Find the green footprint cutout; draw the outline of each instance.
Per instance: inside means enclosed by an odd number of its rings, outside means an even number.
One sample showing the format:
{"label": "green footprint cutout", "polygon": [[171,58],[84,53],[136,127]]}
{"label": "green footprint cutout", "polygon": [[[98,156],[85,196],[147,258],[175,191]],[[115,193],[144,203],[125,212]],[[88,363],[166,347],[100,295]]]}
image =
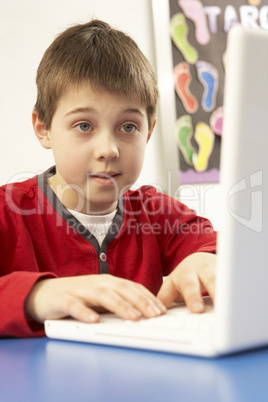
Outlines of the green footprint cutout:
{"label": "green footprint cutout", "polygon": [[192,64],[196,63],[198,58],[198,54],[195,48],[189,44],[187,37],[188,33],[188,27],[184,15],[181,13],[176,13],[172,18],[170,22],[171,35],[172,39],[176,46],[180,51],[188,63]]}
{"label": "green footprint cutout", "polygon": [[191,139],[193,134],[193,130],[191,118],[189,115],[184,115],[177,120],[176,125],[176,142],[178,147],[182,153],[184,157],[185,161],[189,166],[193,166],[193,155],[195,152],[195,150],[191,144]]}

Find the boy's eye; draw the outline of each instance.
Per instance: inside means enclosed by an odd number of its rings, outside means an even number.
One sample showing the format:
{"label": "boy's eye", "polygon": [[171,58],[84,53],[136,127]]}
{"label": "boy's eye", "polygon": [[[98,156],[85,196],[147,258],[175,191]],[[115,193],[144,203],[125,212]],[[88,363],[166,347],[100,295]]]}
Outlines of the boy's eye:
{"label": "boy's eye", "polygon": [[91,130],[92,129],[90,124],[88,123],[81,123],[77,125],[77,126],[81,131],[86,132]]}
{"label": "boy's eye", "polygon": [[125,132],[127,133],[131,133],[135,131],[136,130],[136,126],[133,124],[129,123],[124,125],[123,125],[121,129],[120,130]]}

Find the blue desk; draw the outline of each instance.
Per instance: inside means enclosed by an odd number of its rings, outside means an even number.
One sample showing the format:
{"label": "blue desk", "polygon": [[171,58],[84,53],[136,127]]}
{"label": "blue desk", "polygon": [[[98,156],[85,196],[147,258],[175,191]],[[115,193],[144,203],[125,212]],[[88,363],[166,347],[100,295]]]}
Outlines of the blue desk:
{"label": "blue desk", "polygon": [[30,402],[85,402],[146,402],[203,402],[268,402],[268,348],[213,360],[134,350],[50,340],[42,338],[40,339],[26,339],[0,340],[0,397],[2,402],[17,402],[21,401]]}

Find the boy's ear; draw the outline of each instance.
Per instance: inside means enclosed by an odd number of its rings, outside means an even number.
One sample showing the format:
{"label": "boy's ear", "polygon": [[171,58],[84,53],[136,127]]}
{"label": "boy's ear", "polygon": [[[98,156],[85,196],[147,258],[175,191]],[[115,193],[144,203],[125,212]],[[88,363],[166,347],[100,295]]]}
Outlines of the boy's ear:
{"label": "boy's ear", "polygon": [[32,115],[32,122],[33,128],[38,139],[43,147],[47,149],[51,149],[51,145],[50,141],[49,130],[47,130],[44,122],[39,119],[38,112],[35,110],[33,110]]}
{"label": "boy's ear", "polygon": [[155,119],[152,125],[152,127],[148,133],[147,140],[147,144],[150,139],[156,124],[156,119]]}

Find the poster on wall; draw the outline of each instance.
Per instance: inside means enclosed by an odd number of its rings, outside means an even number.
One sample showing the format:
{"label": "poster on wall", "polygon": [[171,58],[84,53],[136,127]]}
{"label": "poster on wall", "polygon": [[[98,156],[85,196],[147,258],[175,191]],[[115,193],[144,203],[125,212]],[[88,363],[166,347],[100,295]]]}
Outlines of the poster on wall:
{"label": "poster on wall", "polygon": [[176,109],[176,117],[175,140],[178,150],[180,170],[180,184],[209,183],[218,182],[220,177],[220,152],[224,114],[223,99],[225,68],[227,60],[226,51],[227,33],[233,25],[239,23],[248,27],[268,29],[268,0],[238,0],[231,2],[224,0],[219,1],[211,0],[169,0],[170,22],[170,37],[172,44],[173,71]]}

